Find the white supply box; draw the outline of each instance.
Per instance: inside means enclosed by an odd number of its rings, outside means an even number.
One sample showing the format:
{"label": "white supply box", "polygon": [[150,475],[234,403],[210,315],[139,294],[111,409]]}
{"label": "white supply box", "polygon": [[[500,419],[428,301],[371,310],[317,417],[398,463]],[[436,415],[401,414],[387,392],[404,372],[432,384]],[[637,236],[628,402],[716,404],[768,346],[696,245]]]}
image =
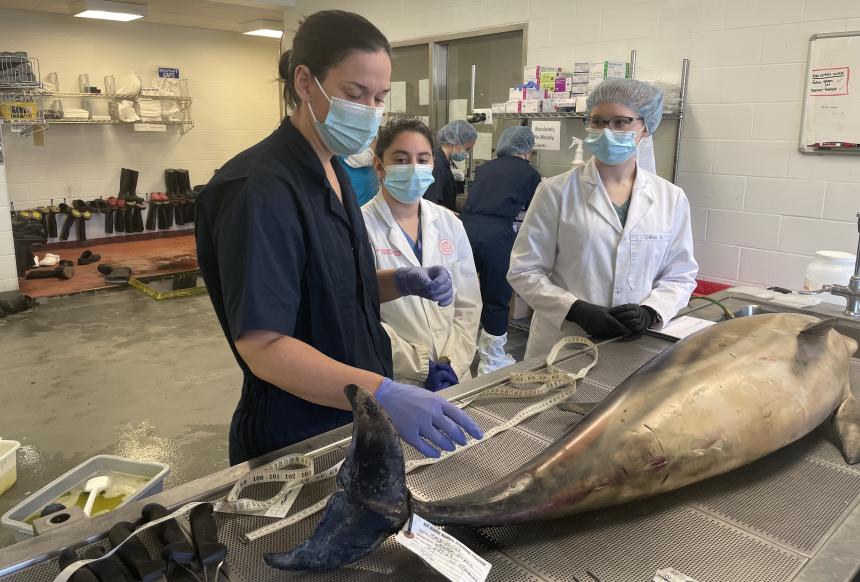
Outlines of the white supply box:
{"label": "white supply box", "polygon": [[16,451],[20,446],[20,442],[11,440],[4,440],[0,439],[0,496],[9,489],[15,482],[17,478],[17,470]]}
{"label": "white supply box", "polygon": [[589,93],[589,83],[578,83],[571,85],[570,92],[575,95],[580,95]]}
{"label": "white supply box", "polygon": [[520,113],[520,105],[521,101],[509,101],[504,105],[506,105],[505,110],[506,113]]}
{"label": "white supply box", "polygon": [[575,62],[573,72],[576,73],[586,73],[586,74],[590,72],[590,62]]}
{"label": "white supply box", "polygon": [[522,88],[524,89],[511,88],[509,91],[509,101],[529,100],[546,98],[546,94],[547,92],[541,89],[532,89]]}
{"label": "white supply box", "polygon": [[520,103],[520,113],[537,113],[541,112],[542,100],[521,100]]}
{"label": "white supply box", "polygon": [[541,102],[541,112],[556,112],[555,100],[553,99],[543,99]]}
{"label": "white supply box", "polygon": [[557,111],[575,111],[576,100],[572,98],[555,100],[555,106]]}
{"label": "white supply box", "polygon": [[556,91],[551,94],[551,99],[555,100],[570,99],[572,95],[570,91]]}
{"label": "white supply box", "polygon": [[491,108],[493,113],[506,113],[506,102],[501,102],[503,103],[492,103]]}

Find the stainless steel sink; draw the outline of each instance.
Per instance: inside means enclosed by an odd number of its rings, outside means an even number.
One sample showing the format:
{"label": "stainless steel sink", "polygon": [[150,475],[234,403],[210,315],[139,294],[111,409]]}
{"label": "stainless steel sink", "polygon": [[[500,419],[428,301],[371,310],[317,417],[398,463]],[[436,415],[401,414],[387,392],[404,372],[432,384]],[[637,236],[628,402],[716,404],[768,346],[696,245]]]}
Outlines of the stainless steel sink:
{"label": "stainless steel sink", "polygon": [[[794,309],[760,301],[751,300],[733,295],[719,299],[732,313],[736,317],[748,317],[752,315],[762,315],[768,313],[803,313],[817,317],[823,318],[829,315],[808,310]],[[843,335],[849,337],[860,344],[860,323],[847,318],[839,317],[840,321],[833,328]],[[724,321],[726,317],[719,308],[713,305],[699,307],[695,307],[686,314],[714,321]],[[860,359],[860,347],[852,356]]]}

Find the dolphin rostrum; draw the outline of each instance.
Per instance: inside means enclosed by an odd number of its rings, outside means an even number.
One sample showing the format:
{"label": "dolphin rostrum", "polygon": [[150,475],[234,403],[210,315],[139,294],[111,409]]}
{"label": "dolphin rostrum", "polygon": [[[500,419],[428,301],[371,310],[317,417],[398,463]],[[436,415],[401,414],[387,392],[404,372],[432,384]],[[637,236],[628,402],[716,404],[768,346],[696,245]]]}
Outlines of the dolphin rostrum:
{"label": "dolphin rostrum", "polygon": [[289,552],[266,554],[265,561],[275,568],[294,570],[325,570],[340,567],[365,555],[404,525],[411,511],[436,524],[487,526],[542,520],[602,508],[674,490],[748,464],[805,436],[832,416],[845,458],[850,464],[860,462],[860,406],[849,390],[849,363],[858,343],[832,330],[837,319],[820,320],[808,315],[786,313],[755,316],[727,321],[698,332],[667,349],[627,379],[579,423],[519,470],[477,492],[426,503],[412,498],[406,486],[400,441],[386,414],[369,393],[353,385],[345,389],[354,411],[353,441],[338,478],[338,491],[333,495],[313,536]]}

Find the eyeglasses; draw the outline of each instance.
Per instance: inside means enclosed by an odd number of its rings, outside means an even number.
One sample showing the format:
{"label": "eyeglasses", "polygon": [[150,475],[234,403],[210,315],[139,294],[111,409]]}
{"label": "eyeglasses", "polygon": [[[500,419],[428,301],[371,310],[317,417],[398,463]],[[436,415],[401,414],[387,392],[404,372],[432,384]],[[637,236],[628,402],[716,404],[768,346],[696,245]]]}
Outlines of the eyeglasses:
{"label": "eyeglasses", "polygon": [[634,121],[645,121],[640,117],[614,117],[609,119],[605,119],[598,117],[588,117],[583,120],[587,129],[602,130],[608,127],[612,131],[628,131]]}

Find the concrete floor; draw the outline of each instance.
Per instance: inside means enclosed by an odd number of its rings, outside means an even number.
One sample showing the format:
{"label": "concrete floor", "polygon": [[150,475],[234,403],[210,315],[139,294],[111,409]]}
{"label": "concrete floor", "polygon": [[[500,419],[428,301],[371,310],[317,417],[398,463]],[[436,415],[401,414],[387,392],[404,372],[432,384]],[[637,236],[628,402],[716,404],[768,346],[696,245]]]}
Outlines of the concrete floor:
{"label": "concrete floor", "polygon": [[[158,302],[135,290],[127,289],[43,300],[32,310],[0,320],[0,381],[2,397],[0,436],[22,442],[18,455],[18,481],[0,499],[0,515],[66,471],[98,453],[166,463],[172,468],[164,487],[173,487],[228,466],[228,425],[240,392],[241,375],[206,295]],[[521,361],[528,334],[512,329],[509,333],[508,351]],[[12,531],[0,528],[0,548],[15,543]]]}

